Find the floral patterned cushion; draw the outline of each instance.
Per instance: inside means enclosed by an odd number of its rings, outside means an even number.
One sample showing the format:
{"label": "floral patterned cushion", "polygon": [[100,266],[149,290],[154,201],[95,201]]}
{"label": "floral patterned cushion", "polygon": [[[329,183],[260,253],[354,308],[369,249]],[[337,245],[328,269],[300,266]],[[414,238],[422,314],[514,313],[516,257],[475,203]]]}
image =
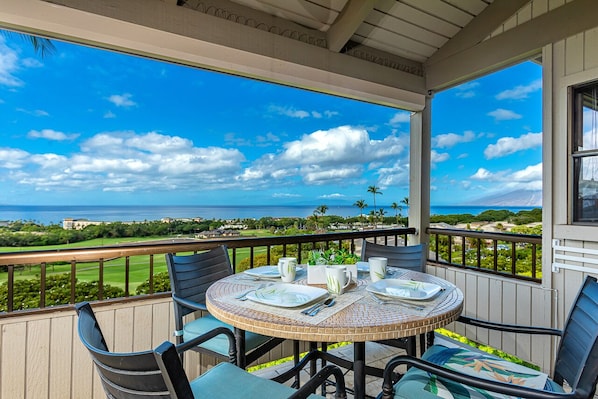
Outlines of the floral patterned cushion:
{"label": "floral patterned cushion", "polygon": [[[523,386],[550,391],[564,392],[561,387],[549,379],[546,374],[493,356],[482,352],[472,351],[461,348],[449,348],[439,345],[435,345],[426,351],[422,358],[439,365],[470,375],[491,380],[506,382]],[[511,398],[510,396],[494,393],[460,384],[428,373],[412,367],[395,386],[395,398],[416,398],[420,399],[440,397],[450,399],[491,398]]]}

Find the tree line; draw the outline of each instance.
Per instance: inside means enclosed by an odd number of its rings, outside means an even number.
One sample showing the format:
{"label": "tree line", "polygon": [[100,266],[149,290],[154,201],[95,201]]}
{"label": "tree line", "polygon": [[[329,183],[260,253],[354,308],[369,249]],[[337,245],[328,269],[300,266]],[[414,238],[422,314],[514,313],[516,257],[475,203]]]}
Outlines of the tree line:
{"label": "tree line", "polygon": [[[80,230],[65,230],[59,224],[44,225],[29,221],[16,221],[0,228],[0,247],[22,247],[66,244],[101,238],[156,237],[187,236],[222,227],[230,221],[214,219],[197,221],[175,220],[169,222],[155,221],[147,221],[135,223],[114,222],[88,226]],[[316,230],[333,229],[363,225],[366,221],[363,216],[346,218],[335,215],[325,215],[327,208],[318,207],[318,214],[307,218],[293,217],[274,218],[264,217],[257,219],[238,219],[234,221],[246,226],[249,230],[266,229],[275,234],[293,235],[308,234]],[[522,225],[542,221],[542,210],[538,209],[520,211],[516,213],[506,210],[488,210],[479,214],[431,215],[431,222],[455,225],[460,223],[489,222],[503,221],[517,225]],[[407,225],[407,218],[402,216],[378,216],[375,223],[390,225]]]}

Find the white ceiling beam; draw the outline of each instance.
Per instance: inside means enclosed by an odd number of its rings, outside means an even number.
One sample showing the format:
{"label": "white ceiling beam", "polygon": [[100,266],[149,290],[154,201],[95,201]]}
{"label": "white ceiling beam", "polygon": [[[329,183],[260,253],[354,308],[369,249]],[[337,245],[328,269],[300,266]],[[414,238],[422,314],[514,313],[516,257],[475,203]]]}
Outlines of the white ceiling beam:
{"label": "white ceiling beam", "polygon": [[576,0],[567,3],[540,16],[462,51],[452,56],[426,66],[426,83],[428,90],[438,91],[478,77],[529,58],[540,52],[543,46],[559,41],[593,28],[598,27],[598,0]]}
{"label": "white ceiling beam", "polygon": [[328,49],[334,52],[339,52],[346,44],[374,8],[377,0],[349,0],[336,21],[332,24],[327,33],[327,37]]}
{"label": "white ceiling beam", "polygon": [[500,1],[494,1],[494,2],[486,7],[481,13],[449,40],[428,59],[427,64],[430,65],[442,60],[471,47],[481,42],[486,38],[497,28],[526,4],[531,0],[518,0]]}
{"label": "white ceiling beam", "polygon": [[344,54],[334,53],[325,48],[319,47],[181,7],[174,7],[159,0],[57,0],[52,3],[39,0],[1,0],[0,5],[0,26],[25,32],[193,66],[292,86],[413,111],[421,110],[424,105],[425,83],[423,77],[379,65]]}

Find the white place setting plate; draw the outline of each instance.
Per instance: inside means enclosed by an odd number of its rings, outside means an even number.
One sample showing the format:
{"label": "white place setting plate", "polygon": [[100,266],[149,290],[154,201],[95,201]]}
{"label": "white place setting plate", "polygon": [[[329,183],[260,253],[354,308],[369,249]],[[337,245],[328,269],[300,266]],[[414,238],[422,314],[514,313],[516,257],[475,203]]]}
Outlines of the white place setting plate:
{"label": "white place setting plate", "polygon": [[259,303],[275,306],[288,308],[301,306],[323,298],[328,295],[327,290],[321,288],[295,284],[287,283],[280,283],[261,288],[247,294],[247,299]]}
{"label": "white place setting plate", "polygon": [[[278,266],[261,266],[255,268],[244,271],[245,274],[255,277],[268,278],[281,278]],[[297,265],[296,272],[302,271],[302,268]]]}
{"label": "white place setting plate", "polygon": [[367,286],[366,290],[375,294],[388,297],[412,300],[426,300],[432,298],[442,290],[442,287],[436,284],[411,280],[393,279],[383,279]]}

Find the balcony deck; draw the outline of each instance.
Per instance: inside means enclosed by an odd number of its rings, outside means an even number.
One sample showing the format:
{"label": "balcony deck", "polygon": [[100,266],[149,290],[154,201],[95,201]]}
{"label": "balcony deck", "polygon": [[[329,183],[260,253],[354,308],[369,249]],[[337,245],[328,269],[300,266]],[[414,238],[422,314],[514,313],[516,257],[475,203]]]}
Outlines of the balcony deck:
{"label": "balcony deck", "polygon": [[[405,354],[404,350],[388,346],[373,342],[368,342],[366,345],[366,362],[369,366],[383,368],[390,359],[400,354]],[[258,375],[265,378],[272,378],[291,367],[292,361],[289,362],[255,371],[254,374]],[[368,396],[375,397],[380,393],[382,386],[382,379],[371,376],[366,376],[366,393]],[[344,359],[352,361],[353,357],[353,346],[349,344],[345,346],[331,350],[330,352]],[[345,380],[348,390],[353,389],[353,372],[343,369],[345,376]],[[309,379],[308,369],[301,372],[301,381],[303,382]],[[350,390],[348,393],[348,399],[354,398]],[[327,398],[333,398],[334,394],[327,394]]]}
{"label": "balcony deck", "polygon": [[[225,243],[232,252],[231,259],[236,268],[238,263],[235,255],[240,248],[250,248],[251,254],[264,247],[269,263],[273,247],[282,248],[282,254],[293,254],[314,248],[316,244],[347,246],[357,253],[362,237],[390,245],[403,244],[413,229],[392,229],[304,236],[255,239],[205,240],[198,242],[73,249],[65,251],[38,251],[0,254],[0,264],[8,268],[8,311],[0,314],[0,399],[61,398],[105,398],[88,354],[77,339],[76,316],[69,305],[49,306],[44,302],[46,289],[42,282],[40,290],[39,310],[18,310],[19,301],[13,297],[18,291],[15,284],[18,268],[27,265],[39,268],[42,281],[53,262],[65,262],[70,265],[70,303],[75,303],[77,296],[75,281],[80,262],[95,260],[98,264],[100,286],[104,283],[102,271],[105,259],[124,258],[124,272],[127,277],[132,258],[145,259],[150,280],[154,264],[167,252],[196,252]],[[469,316],[521,324],[551,326],[552,311],[548,305],[553,299],[553,293],[540,285],[536,279],[517,276],[515,265],[504,271],[463,262],[463,257],[454,257],[451,262],[440,259],[429,259],[427,272],[452,282],[466,294],[464,313]],[[173,325],[172,306],[168,293],[155,293],[151,290],[149,295],[107,300],[100,293],[98,298],[90,298],[96,311],[104,330],[109,347],[116,351],[146,350],[172,338]],[[539,365],[543,369],[549,371],[551,366],[550,342],[543,339],[531,340],[526,337],[467,329],[458,323],[454,323],[447,328],[477,341],[486,343]],[[185,368],[189,377],[194,378],[208,368],[213,360],[193,355],[185,356]],[[368,362],[382,366],[398,350],[385,348],[373,343],[368,345]],[[259,363],[263,363],[293,354],[291,343],[266,355]],[[487,238],[495,248],[498,241],[515,240],[528,243],[538,239],[495,234]],[[382,383],[374,380],[368,386],[368,394],[377,395]],[[352,345],[338,350],[344,356],[352,358]],[[134,291],[127,282],[127,294]],[[277,372],[272,368],[259,373]],[[463,240],[444,240],[447,244]],[[513,244],[513,250],[519,250],[519,245]],[[432,235],[446,232],[431,231]],[[462,231],[464,237],[472,232]],[[353,383],[350,376],[346,382]],[[449,231],[451,237],[457,233]],[[258,266],[251,262],[249,267]]]}
{"label": "balcony deck", "polygon": [[[406,354],[405,350],[396,348],[378,343],[369,341],[366,345],[366,365],[383,369],[389,360],[398,355],[402,355]],[[266,378],[272,378],[292,367],[292,361],[254,371],[253,374]],[[366,376],[366,394],[371,397],[375,398],[381,391],[383,379],[371,376]],[[353,358],[353,347],[351,344],[330,350],[330,353],[347,360],[351,361]],[[460,345],[457,342],[437,335],[434,343],[450,346]],[[353,388],[353,372],[343,368],[345,375],[345,381],[349,391]],[[304,370],[301,375],[301,381],[303,382],[309,379],[308,371]],[[354,398],[350,391],[348,393],[348,399]],[[334,398],[333,394],[327,394],[327,398]],[[417,350],[420,354],[419,340],[417,340],[418,344]]]}

